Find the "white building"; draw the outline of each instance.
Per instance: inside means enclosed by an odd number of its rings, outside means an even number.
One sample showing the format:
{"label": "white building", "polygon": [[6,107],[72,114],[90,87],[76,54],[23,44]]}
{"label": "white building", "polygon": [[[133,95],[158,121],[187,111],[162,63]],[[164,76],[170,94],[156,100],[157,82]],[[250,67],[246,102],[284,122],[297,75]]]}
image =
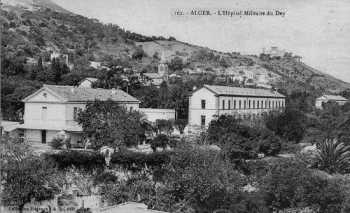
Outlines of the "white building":
{"label": "white building", "polygon": [[275,110],[282,110],[285,106],[285,96],[275,91],[261,89],[257,89],[234,87],[206,85],[202,88],[195,91],[190,98],[189,103],[189,126],[200,126],[204,127],[209,125],[210,121],[224,114],[231,115],[242,119],[251,117],[252,118],[257,117],[267,112]]}
{"label": "white building", "polygon": [[89,78],[86,78],[80,81],[79,83],[79,87],[82,88],[92,88],[92,84],[97,81],[99,80],[97,78],[93,78],[87,77]]}
{"label": "white building", "polygon": [[102,89],[81,88],[69,86],[45,85],[43,87],[23,100],[25,104],[24,119],[24,124],[20,125],[19,128],[24,130],[24,136],[27,141],[34,145],[41,145],[46,144],[52,140],[59,132],[64,131],[70,135],[72,143],[76,143],[81,140],[82,128],[76,121],[79,110],[84,109],[87,103],[87,102],[97,100],[105,101],[110,99],[130,110],[138,110],[140,101],[121,90],[115,89],[110,90]]}
{"label": "white building", "polygon": [[139,111],[144,114],[146,119],[149,121],[154,122],[157,120],[175,120],[176,118],[176,114],[175,109],[163,109],[145,108],[140,108]]}
{"label": "white building", "polygon": [[272,57],[284,57],[284,56],[287,52],[287,51],[279,49],[278,47],[274,46],[273,46],[269,49],[265,49],[264,47],[263,52],[263,54],[266,54],[271,56]]}
{"label": "white building", "polygon": [[339,105],[343,105],[349,100],[341,96],[337,95],[324,95],[316,99],[315,106],[316,108],[321,109],[322,109],[323,102],[324,103],[328,103],[326,102],[332,101],[338,103]]}

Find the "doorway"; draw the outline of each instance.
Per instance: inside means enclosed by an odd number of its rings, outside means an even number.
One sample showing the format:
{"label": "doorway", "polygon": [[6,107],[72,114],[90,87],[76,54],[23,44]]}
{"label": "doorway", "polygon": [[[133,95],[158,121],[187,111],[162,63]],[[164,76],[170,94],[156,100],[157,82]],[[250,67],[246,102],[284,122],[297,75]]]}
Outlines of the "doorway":
{"label": "doorway", "polygon": [[42,130],[41,133],[41,142],[44,144],[46,144],[47,131],[46,130]]}

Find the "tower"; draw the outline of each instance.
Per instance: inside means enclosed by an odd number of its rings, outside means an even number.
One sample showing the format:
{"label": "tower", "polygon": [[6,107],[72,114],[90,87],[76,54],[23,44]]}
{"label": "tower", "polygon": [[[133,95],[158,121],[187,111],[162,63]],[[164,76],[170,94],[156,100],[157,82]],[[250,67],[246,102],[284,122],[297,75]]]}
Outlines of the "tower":
{"label": "tower", "polygon": [[163,52],[161,58],[159,65],[158,63],[158,74],[164,78],[164,80],[167,80],[168,74],[168,65],[166,63],[165,57]]}

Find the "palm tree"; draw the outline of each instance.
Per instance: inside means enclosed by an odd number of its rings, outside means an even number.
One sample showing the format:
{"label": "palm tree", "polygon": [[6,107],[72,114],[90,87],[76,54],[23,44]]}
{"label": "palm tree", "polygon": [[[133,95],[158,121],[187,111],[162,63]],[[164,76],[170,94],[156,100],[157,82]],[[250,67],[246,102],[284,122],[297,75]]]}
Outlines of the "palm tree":
{"label": "palm tree", "polygon": [[336,173],[342,173],[350,170],[350,146],[344,144],[344,143],[340,142],[336,139],[326,139],[321,143],[319,144],[319,148],[317,154],[317,160],[319,169],[323,170],[331,174]]}

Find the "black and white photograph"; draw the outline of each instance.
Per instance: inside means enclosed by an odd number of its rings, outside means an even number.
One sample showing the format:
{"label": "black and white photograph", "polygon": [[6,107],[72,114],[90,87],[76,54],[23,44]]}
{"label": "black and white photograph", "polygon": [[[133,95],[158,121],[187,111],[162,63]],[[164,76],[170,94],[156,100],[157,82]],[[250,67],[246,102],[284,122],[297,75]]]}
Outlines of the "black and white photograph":
{"label": "black and white photograph", "polygon": [[13,0],[0,0],[0,213],[350,213],[350,1],[346,0]]}

